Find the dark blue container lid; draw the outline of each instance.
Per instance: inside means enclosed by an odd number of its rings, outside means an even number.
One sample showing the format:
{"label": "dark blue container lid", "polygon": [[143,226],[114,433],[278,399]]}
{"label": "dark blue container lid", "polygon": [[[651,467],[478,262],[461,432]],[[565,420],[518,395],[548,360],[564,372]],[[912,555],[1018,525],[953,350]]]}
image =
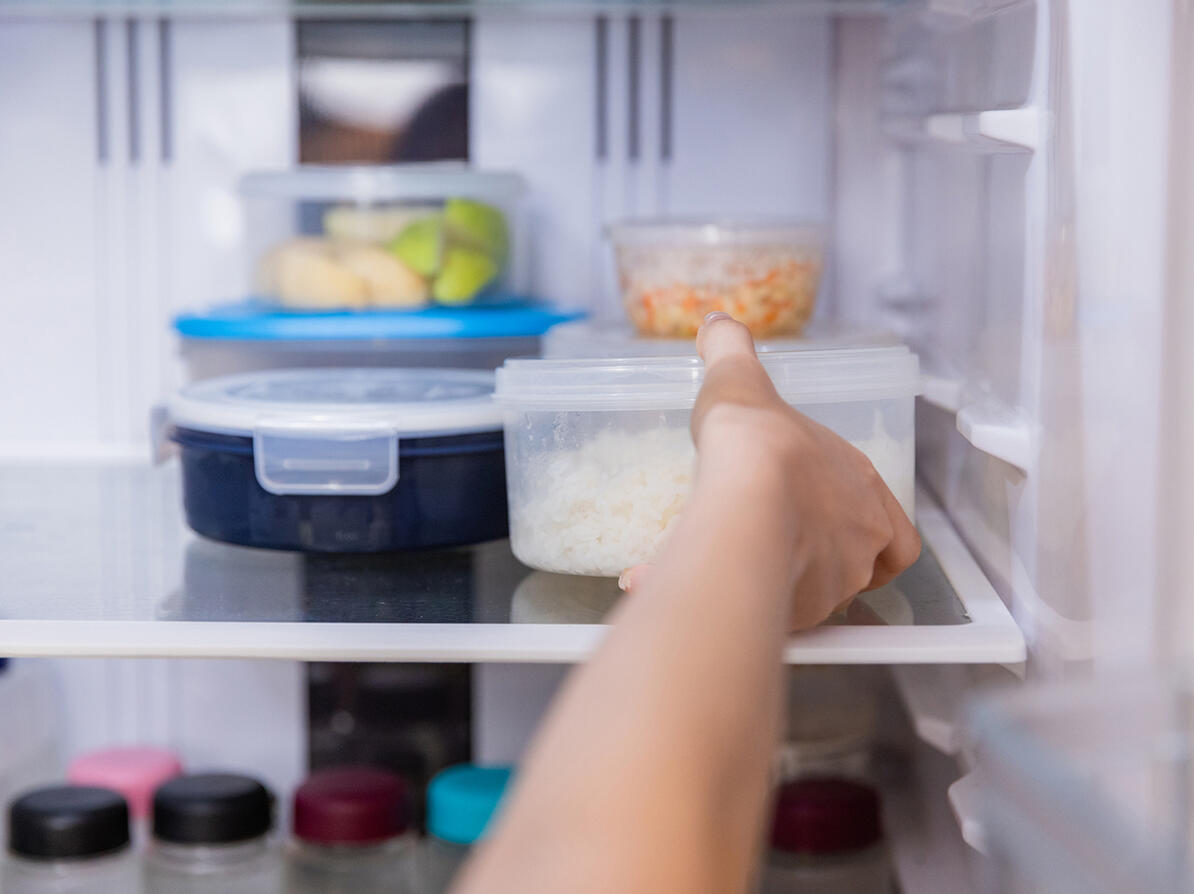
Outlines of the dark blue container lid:
{"label": "dark blue container lid", "polygon": [[179,314],[174,321],[175,330],[184,338],[221,340],[288,341],[522,338],[540,336],[554,325],[583,317],[581,312],[564,310],[518,298],[490,299],[491,303],[466,307],[432,307],[415,310],[341,310],[317,312],[289,310],[257,298],[214,307],[204,312]]}

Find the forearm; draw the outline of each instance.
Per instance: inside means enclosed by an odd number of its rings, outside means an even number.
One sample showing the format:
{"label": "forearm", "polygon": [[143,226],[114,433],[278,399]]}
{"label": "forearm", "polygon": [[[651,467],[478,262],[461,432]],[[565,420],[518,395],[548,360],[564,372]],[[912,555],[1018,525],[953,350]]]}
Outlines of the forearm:
{"label": "forearm", "polygon": [[755,474],[745,492],[738,482],[699,486],[689,508],[642,590],[623,601],[609,637],[588,665],[573,676],[540,733],[499,830],[469,872],[460,891],[483,894],[573,891],[727,891],[746,877],[766,796],[767,767],[777,734],[781,681],[780,661],[792,575],[790,525],[765,475]]}

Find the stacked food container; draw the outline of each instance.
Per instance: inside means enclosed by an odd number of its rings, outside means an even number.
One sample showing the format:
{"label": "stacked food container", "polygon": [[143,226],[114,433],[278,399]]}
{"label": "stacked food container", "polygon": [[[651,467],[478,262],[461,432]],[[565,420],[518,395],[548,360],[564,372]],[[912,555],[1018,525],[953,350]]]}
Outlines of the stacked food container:
{"label": "stacked food container", "polygon": [[556,323],[580,316],[531,299],[527,281],[527,254],[521,202],[525,184],[516,173],[477,171],[454,162],[393,166],[304,166],[290,170],[250,174],[241,182],[250,264],[245,276],[247,298],[182,314],[174,321],[191,380],[253,370],[302,367],[455,367],[491,370],[509,356],[538,353],[540,336]]}
{"label": "stacked food container", "polygon": [[[181,446],[187,521],[206,537],[242,545],[321,552],[365,552],[458,545],[504,537],[508,528],[514,554],[525,564],[545,572],[613,578],[629,567],[651,561],[679,517],[691,487],[695,455],[687,424],[705,373],[691,337],[709,310],[728,310],[753,328],[764,367],[785,401],[837,432],[867,455],[909,515],[913,515],[913,399],[919,388],[918,358],[886,333],[806,324],[813,314],[822,260],[821,229],[788,222],[637,222],[611,227],[629,324],[574,322],[546,334],[544,358],[508,358],[496,373],[456,369],[310,367],[320,352],[294,349],[295,370],[271,370],[198,381],[179,392],[169,405],[173,439]],[[326,335],[396,319],[410,331],[453,314],[466,327],[483,320],[559,322],[551,310],[523,303],[516,176],[438,166],[409,169],[315,169],[250,177],[244,182],[254,221],[257,297],[269,311],[237,310],[246,331],[299,331],[320,325]],[[355,359],[376,350],[386,366],[412,365],[411,339],[329,339]],[[448,364],[490,366],[505,349],[463,356],[471,339],[460,330]],[[179,322],[183,331],[215,330],[219,314]],[[541,333],[506,328],[507,347]]]}

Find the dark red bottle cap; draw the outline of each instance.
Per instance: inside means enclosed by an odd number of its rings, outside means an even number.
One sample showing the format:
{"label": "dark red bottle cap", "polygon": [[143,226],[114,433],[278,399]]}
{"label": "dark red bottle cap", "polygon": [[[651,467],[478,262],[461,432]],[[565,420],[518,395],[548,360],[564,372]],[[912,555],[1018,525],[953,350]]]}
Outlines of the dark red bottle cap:
{"label": "dark red bottle cap", "polygon": [[294,835],[300,840],[321,844],[362,844],[382,841],[402,834],[408,830],[408,790],[403,778],[387,771],[369,768],[337,768],[314,773],[295,791],[292,822]]}
{"label": "dark red bottle cap", "polygon": [[879,799],[874,790],[866,785],[842,779],[824,778],[798,780],[784,784],[778,791],[771,837],[772,848],[783,852],[803,854],[826,854],[867,848],[882,838]]}

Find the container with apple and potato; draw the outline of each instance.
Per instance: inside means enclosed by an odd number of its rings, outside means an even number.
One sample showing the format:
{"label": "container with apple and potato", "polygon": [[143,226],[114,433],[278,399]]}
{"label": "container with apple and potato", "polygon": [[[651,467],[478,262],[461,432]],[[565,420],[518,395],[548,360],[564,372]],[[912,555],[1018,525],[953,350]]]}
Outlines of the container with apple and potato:
{"label": "container with apple and potato", "polygon": [[462,165],[435,163],[387,166],[301,166],[293,170],[250,174],[240,184],[246,204],[253,295],[292,310],[386,310],[499,303],[525,294],[519,245],[518,201],[523,190],[522,179],[514,173],[480,172]]}

